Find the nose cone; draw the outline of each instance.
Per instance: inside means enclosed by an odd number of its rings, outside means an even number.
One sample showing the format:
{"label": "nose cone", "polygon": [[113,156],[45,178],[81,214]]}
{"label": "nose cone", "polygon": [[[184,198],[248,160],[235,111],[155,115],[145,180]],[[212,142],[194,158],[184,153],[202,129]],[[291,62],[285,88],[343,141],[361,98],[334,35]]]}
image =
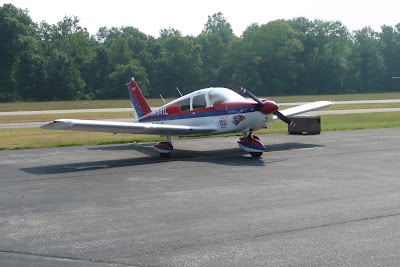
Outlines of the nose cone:
{"label": "nose cone", "polygon": [[272,114],[273,113],[278,110],[278,105],[273,101],[267,100],[263,102],[264,104],[265,105],[261,108],[261,112],[266,115]]}

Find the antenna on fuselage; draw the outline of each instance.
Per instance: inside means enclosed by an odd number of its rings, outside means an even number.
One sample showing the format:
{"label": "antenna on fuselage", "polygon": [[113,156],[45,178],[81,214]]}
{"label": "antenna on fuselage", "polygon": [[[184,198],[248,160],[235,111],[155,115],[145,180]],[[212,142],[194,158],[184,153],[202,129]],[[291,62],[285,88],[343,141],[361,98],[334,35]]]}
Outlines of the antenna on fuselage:
{"label": "antenna on fuselage", "polygon": [[176,88],[181,97],[183,96],[179,89],[178,88],[177,86]]}
{"label": "antenna on fuselage", "polygon": [[166,102],[164,98],[163,98],[161,94],[160,95],[160,96],[164,103],[166,104]]}

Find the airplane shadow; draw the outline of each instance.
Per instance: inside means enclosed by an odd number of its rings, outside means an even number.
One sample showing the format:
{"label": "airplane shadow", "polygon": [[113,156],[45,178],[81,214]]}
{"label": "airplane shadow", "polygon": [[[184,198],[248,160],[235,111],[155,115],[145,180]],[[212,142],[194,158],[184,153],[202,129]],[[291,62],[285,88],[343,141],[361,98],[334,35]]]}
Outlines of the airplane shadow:
{"label": "airplane shadow", "polygon": [[169,159],[160,158],[159,154],[153,148],[153,143],[146,143],[144,144],[132,144],[100,146],[86,148],[94,151],[94,159],[96,150],[107,151],[115,151],[132,150],[145,154],[142,156],[137,156],[130,158],[93,161],[74,163],[69,163],[54,165],[49,165],[21,168],[21,170],[29,174],[42,175],[89,171],[101,169],[118,168],[132,166],[163,163],[175,161],[189,162],[191,161],[209,163],[220,165],[239,166],[243,165],[248,166],[264,166],[284,160],[268,160],[268,152],[316,148],[322,145],[298,143],[291,143],[271,144],[266,146],[266,152],[261,158],[253,158],[247,153],[238,148],[234,148],[214,150],[199,151],[179,149],[174,149],[173,153]]}

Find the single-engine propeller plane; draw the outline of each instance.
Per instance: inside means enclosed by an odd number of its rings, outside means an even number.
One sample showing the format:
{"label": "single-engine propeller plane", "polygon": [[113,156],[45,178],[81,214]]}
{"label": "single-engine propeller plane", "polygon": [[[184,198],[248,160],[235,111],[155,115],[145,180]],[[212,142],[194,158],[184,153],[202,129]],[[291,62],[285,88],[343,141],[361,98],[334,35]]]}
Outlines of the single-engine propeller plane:
{"label": "single-engine propeller plane", "polygon": [[70,119],[59,119],[40,127],[45,129],[102,132],[159,135],[165,136],[166,140],[155,145],[154,148],[159,152],[161,157],[169,157],[173,149],[173,136],[196,136],[213,135],[227,133],[242,133],[242,137],[237,141],[240,148],[255,157],[260,157],[265,150],[264,146],[253,132],[266,127],[274,120],[279,119],[289,124],[293,123],[288,116],[292,116],[332,105],[331,101],[318,101],[279,111],[276,102],[266,99],[260,99],[242,87],[241,91],[252,99],[247,99],[230,89],[219,87],[198,90],[183,96],[154,110],[151,109],[133,77],[127,85],[130,98],[136,118],[136,122],[125,122]]}

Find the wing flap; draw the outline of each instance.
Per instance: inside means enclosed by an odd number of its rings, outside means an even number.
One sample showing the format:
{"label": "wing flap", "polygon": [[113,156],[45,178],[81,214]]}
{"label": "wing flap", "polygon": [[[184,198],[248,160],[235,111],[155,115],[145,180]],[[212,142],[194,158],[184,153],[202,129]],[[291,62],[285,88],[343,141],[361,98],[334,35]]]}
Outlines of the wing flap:
{"label": "wing flap", "polygon": [[[317,102],[313,102],[287,109],[280,111],[283,115],[288,116],[293,116],[311,111],[318,109],[327,107],[332,105],[334,103],[330,101],[315,101]],[[278,119],[277,116],[274,116],[273,119],[274,120]]]}
{"label": "wing flap", "polygon": [[90,120],[66,119],[59,119],[40,127],[44,129],[57,130],[70,130],[79,131],[100,132],[121,133],[138,134],[161,135],[193,136],[198,135],[209,134],[217,130],[208,126],[197,126],[175,125],[162,124],[144,123],[137,123],[108,121]]}

